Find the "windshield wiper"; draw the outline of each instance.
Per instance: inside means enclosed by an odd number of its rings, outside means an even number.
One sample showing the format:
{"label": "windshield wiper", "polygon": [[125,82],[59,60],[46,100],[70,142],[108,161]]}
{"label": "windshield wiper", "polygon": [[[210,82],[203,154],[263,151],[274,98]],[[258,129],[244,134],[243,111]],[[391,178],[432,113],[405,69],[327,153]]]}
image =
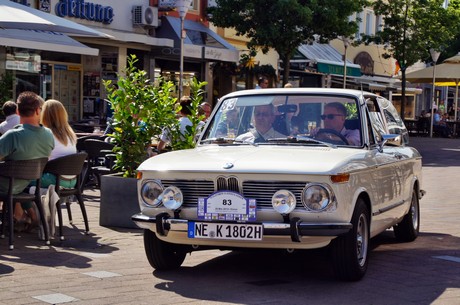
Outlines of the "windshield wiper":
{"label": "windshield wiper", "polygon": [[300,136],[289,136],[285,138],[273,138],[267,139],[267,141],[272,142],[278,142],[297,143],[313,143],[325,145],[331,148],[337,148],[337,146],[333,144],[318,140],[308,136],[302,135],[298,135]]}
{"label": "windshield wiper", "polygon": [[236,142],[245,144],[249,144],[256,147],[258,146],[258,143],[255,143],[251,141],[245,140],[236,140],[235,138],[234,142]]}
{"label": "windshield wiper", "polygon": [[201,143],[216,143],[220,144],[227,143],[231,143],[235,140],[233,138],[217,137],[212,137],[214,138],[209,138],[201,140]]}
{"label": "windshield wiper", "polygon": [[201,141],[201,143],[206,143],[225,144],[229,144],[237,142],[238,143],[249,144],[254,146],[258,146],[257,144],[250,141],[244,140],[235,140],[235,138],[217,137],[213,137],[215,138],[208,138]]}

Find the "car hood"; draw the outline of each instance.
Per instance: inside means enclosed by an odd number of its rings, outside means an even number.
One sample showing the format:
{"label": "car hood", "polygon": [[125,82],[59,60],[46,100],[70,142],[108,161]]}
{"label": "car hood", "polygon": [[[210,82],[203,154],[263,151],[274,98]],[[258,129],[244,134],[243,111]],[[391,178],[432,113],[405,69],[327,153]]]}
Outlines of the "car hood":
{"label": "car hood", "polygon": [[138,170],[143,171],[151,170],[156,171],[207,172],[216,172],[235,173],[239,172],[250,173],[285,173],[294,174],[298,173],[325,174],[350,172],[370,165],[365,162],[372,162],[372,158],[363,156],[371,153],[367,150],[355,148],[334,148],[314,146],[268,146],[264,145],[254,146],[229,146],[207,145],[193,149],[170,152],[161,154],[148,159],[139,166]]}

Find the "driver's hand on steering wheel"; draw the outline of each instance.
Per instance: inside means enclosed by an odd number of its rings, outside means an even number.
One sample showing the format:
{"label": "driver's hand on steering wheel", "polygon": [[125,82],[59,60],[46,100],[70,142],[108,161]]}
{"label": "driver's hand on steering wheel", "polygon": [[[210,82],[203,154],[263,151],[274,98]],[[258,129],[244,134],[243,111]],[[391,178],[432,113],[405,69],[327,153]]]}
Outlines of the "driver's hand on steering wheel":
{"label": "driver's hand on steering wheel", "polygon": [[315,127],[317,128],[312,129],[310,132],[309,136],[311,137],[315,137],[320,129],[322,128],[318,127]]}

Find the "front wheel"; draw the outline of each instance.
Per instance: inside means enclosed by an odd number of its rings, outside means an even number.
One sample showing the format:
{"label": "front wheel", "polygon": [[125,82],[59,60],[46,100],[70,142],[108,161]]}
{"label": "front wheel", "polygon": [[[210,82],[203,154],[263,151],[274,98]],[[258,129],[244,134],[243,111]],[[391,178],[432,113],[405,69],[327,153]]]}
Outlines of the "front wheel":
{"label": "front wheel", "polygon": [[165,242],[161,240],[157,237],[155,233],[149,230],[144,230],[144,244],[146,255],[151,266],[157,270],[169,270],[174,269],[180,267],[184,260],[187,252],[183,246],[173,244]]}
{"label": "front wheel", "polygon": [[401,222],[394,226],[394,232],[395,236],[399,241],[404,242],[409,242],[413,241],[417,238],[419,233],[420,219],[420,214],[419,199],[415,188],[412,193],[411,205],[408,212],[404,217]]}
{"label": "front wheel", "polygon": [[332,251],[334,270],[338,278],[342,280],[353,281],[359,280],[365,275],[368,264],[368,253],[370,237],[369,210],[362,199],[358,199],[351,221],[353,228],[346,235],[338,237],[332,241]]}

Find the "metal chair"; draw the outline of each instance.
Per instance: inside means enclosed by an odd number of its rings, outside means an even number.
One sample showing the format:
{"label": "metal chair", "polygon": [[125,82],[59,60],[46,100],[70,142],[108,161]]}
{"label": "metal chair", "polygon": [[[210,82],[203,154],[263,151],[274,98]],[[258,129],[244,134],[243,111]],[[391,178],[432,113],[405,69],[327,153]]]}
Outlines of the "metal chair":
{"label": "metal chair", "polygon": [[[80,206],[85,225],[85,233],[89,234],[89,225],[86,210],[82,196],[81,185],[81,175],[84,163],[88,155],[86,152],[78,152],[80,153],[72,154],[51,160],[45,165],[44,173],[50,173],[56,176],[55,191],[59,197],[59,200],[56,205],[58,216],[60,240],[64,240],[63,229],[63,223],[61,205],[67,197],[75,195]],[[77,179],[75,187],[71,188],[65,188],[61,187],[61,180],[65,179],[62,175],[75,175]],[[72,223],[72,216],[70,206],[70,202],[66,200],[66,206],[70,223]]]}
{"label": "metal chair", "polygon": [[76,144],[77,150],[78,152],[86,150],[85,143],[86,140],[91,139],[104,140],[105,136],[97,135],[86,135],[88,136],[84,136],[77,138],[77,142]]}
{"label": "metal chair", "polygon": [[101,140],[95,139],[88,139],[84,141],[85,145],[85,150],[88,154],[88,166],[85,172],[82,184],[84,186],[86,185],[91,175],[97,179],[97,184],[100,188],[100,176],[103,175],[113,173],[112,167],[115,156],[112,152],[114,145],[110,143]]}
{"label": "metal chair", "polygon": [[[46,224],[43,206],[42,205],[40,192],[41,178],[44,167],[48,160],[47,158],[38,158],[40,159],[5,161],[0,163],[0,176],[8,179],[9,183],[8,192],[7,194],[0,194],[0,200],[4,202],[1,230],[1,237],[4,238],[6,216],[8,213],[9,225],[9,249],[14,250],[13,238],[14,240],[14,202],[35,202],[39,212],[40,219],[43,225],[45,240],[46,245],[50,245],[48,230]],[[36,188],[34,194],[22,192],[18,194],[13,194],[13,189],[16,179],[29,180],[36,180]]]}

